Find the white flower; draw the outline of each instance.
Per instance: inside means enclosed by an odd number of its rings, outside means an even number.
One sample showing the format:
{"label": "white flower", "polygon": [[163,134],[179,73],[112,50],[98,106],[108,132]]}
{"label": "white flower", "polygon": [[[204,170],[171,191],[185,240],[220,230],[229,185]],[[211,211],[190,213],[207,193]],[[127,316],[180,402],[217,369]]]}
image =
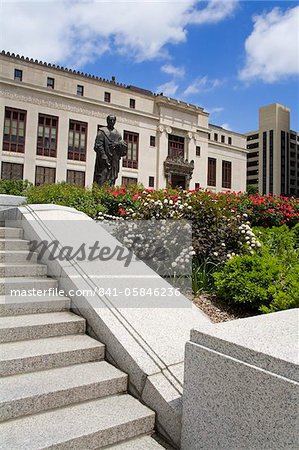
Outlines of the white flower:
{"label": "white flower", "polygon": [[213,255],[217,257],[218,256],[218,252],[213,252]]}
{"label": "white flower", "polygon": [[256,244],[256,246],[260,248],[261,247],[261,243],[257,241]]}
{"label": "white flower", "polygon": [[175,263],[174,261],[171,265],[173,266],[171,267],[176,267],[177,265],[176,261]]}
{"label": "white flower", "polygon": [[226,244],[225,243],[221,243],[222,248],[223,247],[226,247]]}

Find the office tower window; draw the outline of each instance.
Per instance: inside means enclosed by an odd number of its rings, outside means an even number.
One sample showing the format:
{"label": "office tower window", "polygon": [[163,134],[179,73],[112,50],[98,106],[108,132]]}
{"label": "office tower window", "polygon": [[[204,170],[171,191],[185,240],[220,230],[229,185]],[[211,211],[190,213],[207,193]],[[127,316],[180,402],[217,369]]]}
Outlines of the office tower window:
{"label": "office tower window", "polygon": [[68,159],[82,161],[86,161],[86,152],[87,130],[87,123],[78,121],[70,120],[69,125],[68,149]]}
{"label": "office tower window", "polygon": [[258,157],[259,152],[255,151],[257,152],[252,152],[247,154],[247,159],[250,159]]}
{"label": "office tower window", "polygon": [[25,138],[26,116],[26,111],[16,109],[7,107],[5,109],[4,129],[3,142],[3,151],[7,151],[20,153],[24,153],[25,149]]}
{"label": "office tower window", "polygon": [[54,116],[45,115],[43,114],[39,114],[38,121],[37,144],[37,155],[45,156],[56,157],[57,149],[57,138],[58,122],[58,118]]}
{"label": "office tower window", "polygon": [[269,184],[269,192],[272,193],[273,193],[273,130],[270,130],[269,137],[269,166],[270,171]]}
{"label": "office tower window", "polygon": [[257,134],[259,133],[247,136],[247,141],[255,140],[259,138],[259,134]]}
{"label": "office tower window", "polygon": [[267,186],[267,132],[263,132],[263,194],[266,194]]}
{"label": "office tower window", "polygon": [[84,94],[84,86],[80,85],[77,85],[77,95],[79,96],[83,96]]}
{"label": "office tower window", "polygon": [[54,89],[55,81],[55,79],[50,77],[47,77],[47,87],[50,89]]}
{"label": "office tower window", "polygon": [[185,141],[184,137],[173,135],[168,135],[168,154],[171,159],[183,159],[184,157],[184,145]]}
{"label": "office tower window", "polygon": [[4,162],[2,162],[1,169],[1,179],[4,180],[22,180],[23,178],[23,164]]}
{"label": "office tower window", "polygon": [[256,143],[248,144],[247,145],[247,149],[254,149],[259,147],[259,143],[257,141]]}
{"label": "office tower window", "polygon": [[155,180],[153,176],[149,176],[149,183],[148,183],[150,188],[154,188],[154,182]]}
{"label": "office tower window", "polygon": [[137,169],[138,167],[138,155],[139,139],[139,135],[140,134],[127,131],[124,131],[124,139],[126,143],[127,141],[128,147],[127,155],[122,159],[123,163],[123,167]]}
{"label": "office tower window", "polygon": [[230,189],[231,188],[232,170],[232,163],[229,161],[222,161],[222,187]]}
{"label": "office tower window", "polygon": [[22,77],[23,71],[19,69],[15,69],[14,72],[14,80],[16,81],[20,81],[20,82],[22,81]]}
{"label": "office tower window", "polygon": [[84,171],[68,170],[67,171],[67,183],[83,187],[85,186],[85,173]]}
{"label": "office tower window", "polygon": [[44,184],[53,184],[55,183],[56,173],[56,169],[54,168],[40,166],[36,166],[35,181],[35,185],[38,186]]}
{"label": "office tower window", "polygon": [[216,186],[216,159],[214,158],[208,158],[208,177],[207,175],[208,181],[208,186]]}
{"label": "office tower window", "polygon": [[129,104],[131,109],[135,109],[136,105],[136,103],[135,99],[130,99],[130,100]]}
{"label": "office tower window", "polygon": [[104,101],[108,103],[112,102],[111,101],[111,93],[109,92],[105,92],[104,95]]}
{"label": "office tower window", "polygon": [[200,146],[196,146],[196,156],[201,156],[201,147]]}

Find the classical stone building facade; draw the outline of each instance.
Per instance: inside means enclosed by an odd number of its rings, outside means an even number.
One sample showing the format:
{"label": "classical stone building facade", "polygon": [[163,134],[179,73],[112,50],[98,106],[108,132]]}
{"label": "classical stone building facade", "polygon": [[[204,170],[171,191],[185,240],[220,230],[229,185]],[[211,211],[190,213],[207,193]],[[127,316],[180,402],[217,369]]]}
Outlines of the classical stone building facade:
{"label": "classical stone building facade", "polygon": [[1,101],[0,118],[1,142],[1,178],[24,178],[36,184],[65,181],[88,186],[92,184],[95,158],[94,141],[99,127],[105,125],[107,115],[113,113],[117,118],[116,126],[128,143],[128,156],[123,159],[117,183],[126,185],[138,181],[146,187],[161,188],[171,185],[194,189],[200,187],[216,191],[228,190],[241,191],[246,190],[246,165],[247,153],[246,136],[209,124],[209,115],[203,108],[153,93],[147,90],[117,83],[113,76],[110,81],[91,75],[3,52],[0,56],[0,79]]}
{"label": "classical stone building facade", "polygon": [[259,130],[247,133],[247,148],[249,152],[247,156],[247,185],[257,188],[260,193],[267,194],[271,193],[299,197],[299,133],[290,129],[290,110],[286,107],[275,103],[259,109]]}

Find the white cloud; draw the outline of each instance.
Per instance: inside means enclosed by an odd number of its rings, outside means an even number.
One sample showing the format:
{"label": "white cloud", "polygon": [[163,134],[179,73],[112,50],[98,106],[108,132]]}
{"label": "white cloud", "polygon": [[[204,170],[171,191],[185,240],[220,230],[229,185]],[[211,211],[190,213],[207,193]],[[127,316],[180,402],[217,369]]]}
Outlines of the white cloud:
{"label": "white cloud", "polygon": [[210,79],[206,76],[202,77],[199,77],[194,80],[193,81],[185,90],[183,93],[183,96],[186,97],[197,94],[201,93],[205,93],[210,91],[221,85],[222,83],[220,80],[216,79]]}
{"label": "white cloud", "polygon": [[223,128],[229,131],[231,131],[230,125],[228,123],[224,123],[220,126]]}
{"label": "white cloud", "polygon": [[215,107],[211,108],[205,108],[206,111],[211,115],[216,115],[224,111],[224,108],[222,107]]}
{"label": "white cloud", "polygon": [[51,1],[24,1],[2,0],[1,9],[1,21],[2,47],[6,50],[50,62],[79,67],[87,62],[93,61],[106,52],[121,53],[136,61],[141,61],[168,55],[165,46],[170,43],[175,44],[186,41],[188,25],[219,21],[230,15],[232,11],[232,0],[222,1],[209,0],[207,4],[196,0],[153,0],[149,1],[143,0],[128,1],[124,0],[83,0],[73,1],[69,0]]}
{"label": "white cloud", "polygon": [[179,78],[183,78],[185,74],[185,70],[184,67],[177,67],[170,64],[167,64],[161,67],[161,71],[167,74],[173,75],[175,77]]}
{"label": "white cloud", "polygon": [[190,22],[195,24],[212,23],[216,23],[232,15],[236,8],[238,0],[210,0],[205,8],[191,11],[189,18]]}
{"label": "white cloud", "polygon": [[246,64],[239,74],[240,79],[245,80],[261,79],[266,82],[274,82],[288,76],[299,74],[299,46],[298,37],[299,15],[299,6],[283,11],[279,8],[274,8],[271,12],[253,17],[254,25],[252,33],[247,39],[245,43],[246,57]]}
{"label": "white cloud", "polygon": [[175,95],[178,89],[178,84],[173,80],[168,82],[167,82],[157,87],[156,92],[159,93],[163,93],[164,96],[169,97]]}

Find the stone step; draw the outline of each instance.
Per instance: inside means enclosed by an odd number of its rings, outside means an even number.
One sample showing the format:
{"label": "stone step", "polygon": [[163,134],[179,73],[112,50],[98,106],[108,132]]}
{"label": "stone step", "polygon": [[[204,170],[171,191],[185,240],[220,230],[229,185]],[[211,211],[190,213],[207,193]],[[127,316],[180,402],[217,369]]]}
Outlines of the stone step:
{"label": "stone step", "polygon": [[4,227],[0,226],[0,239],[22,239],[23,237],[23,229],[21,228]]}
{"label": "stone step", "polygon": [[70,299],[67,297],[55,295],[39,296],[16,296],[0,295],[0,317],[9,316],[13,316],[27,314],[33,314],[40,313],[53,312],[66,311],[70,309]]}
{"label": "stone step", "polygon": [[28,255],[31,253],[27,250],[11,250],[7,251],[3,250],[0,250],[0,263],[18,263],[27,262],[36,263],[38,254],[33,252],[32,252],[29,260]]}
{"label": "stone step", "polygon": [[6,277],[4,278],[0,278],[0,295],[16,295],[15,291],[19,292],[20,290],[22,296],[24,292],[33,295],[34,293],[33,289],[41,291],[44,295],[48,295],[49,289],[55,289],[57,286],[57,281],[51,278],[43,277]]}
{"label": "stone step", "polygon": [[15,342],[5,343],[0,345],[0,375],[4,376],[60,367],[87,362],[96,361],[103,359],[105,352],[105,345],[93,339],[86,335],[71,335]]}
{"label": "stone step", "polygon": [[85,319],[70,312],[56,312],[52,313],[45,313],[14,316],[0,317],[0,343],[29,340],[57,336],[80,334],[85,333]]}
{"label": "stone step", "polygon": [[150,436],[143,436],[125,441],[118,444],[106,447],[105,446],[105,450],[160,450],[166,448],[162,446],[157,442],[157,441]]}
{"label": "stone step", "polygon": [[155,414],[130,395],[123,394],[86,402],[42,413],[5,422],[0,425],[0,446],[3,450],[20,449],[25,450],[50,449],[77,449],[84,450],[107,446],[133,437],[151,432],[154,426]]}
{"label": "stone step", "polygon": [[25,277],[46,276],[47,274],[47,266],[42,264],[38,264],[29,262],[19,263],[10,263],[4,262],[6,263],[0,263],[0,277],[6,278],[7,277]]}
{"label": "stone step", "polygon": [[21,239],[0,239],[0,250],[28,250],[29,248],[30,241]]}
{"label": "stone step", "polygon": [[0,417],[2,421],[51,409],[66,406],[72,404],[121,393],[127,391],[127,375],[114,367],[105,361],[100,361],[47,370],[2,378],[1,383]]}

